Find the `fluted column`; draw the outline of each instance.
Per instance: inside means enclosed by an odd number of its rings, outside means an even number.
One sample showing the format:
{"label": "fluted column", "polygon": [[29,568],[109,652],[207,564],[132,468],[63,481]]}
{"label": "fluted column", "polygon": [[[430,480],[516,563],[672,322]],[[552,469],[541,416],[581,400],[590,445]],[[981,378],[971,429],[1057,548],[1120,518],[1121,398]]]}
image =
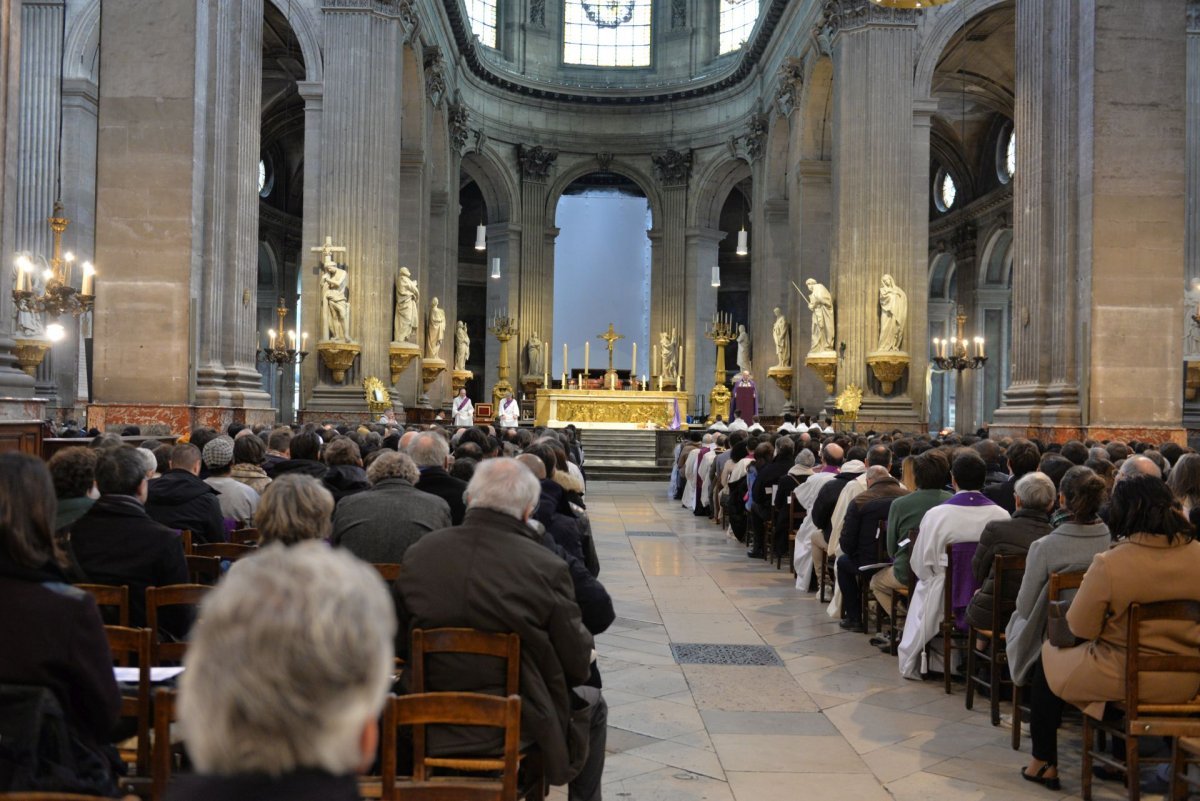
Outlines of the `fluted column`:
{"label": "fluted column", "polygon": [[447,364],[447,368],[430,387],[427,393],[433,408],[441,408],[444,403],[448,403],[451,395],[449,371],[453,369],[455,328],[458,317],[457,300],[457,268],[456,249],[451,246],[456,243],[457,225],[457,204],[454,204],[455,212],[451,214],[447,191],[443,188],[436,188],[431,191],[429,204],[428,289],[430,297],[437,297],[446,315],[446,330],[441,355]]}
{"label": "fluted column", "polygon": [[[685,230],[687,268],[685,285],[688,304],[687,318],[699,321],[696,346],[688,345],[689,352],[684,354],[689,363],[685,369],[685,391],[693,398],[701,394],[707,396],[712,386],[716,361],[715,347],[703,336],[705,324],[712,319],[717,309],[717,297],[718,289],[711,284],[712,269],[718,262],[718,246],[727,234],[719,229],[700,227]],[[659,328],[650,331],[652,346],[657,348]],[[690,405],[688,411],[697,411]]]}
{"label": "fluted column", "polygon": [[[1187,10],[1187,77],[1186,168],[1187,172],[1186,271],[1187,287],[1193,287],[1200,278],[1200,0],[1189,0]],[[1184,424],[1189,431],[1200,433],[1200,397],[1192,401],[1184,401]],[[1194,325],[1186,309],[1183,319],[1185,328]]]}
{"label": "fluted column", "polygon": [[[800,162],[796,171],[794,200],[792,205],[795,256],[790,266],[791,279],[808,295],[806,282],[810,277],[828,287],[831,283],[830,258],[832,207],[831,162],[824,160],[806,160]],[[823,381],[815,372],[805,366],[804,360],[811,347],[811,314],[806,301],[792,289],[796,313],[793,317],[793,361],[795,365],[794,396],[798,406],[814,416],[826,405],[827,395]],[[838,309],[835,296],[835,315]]]}
{"label": "fluted column", "polygon": [[[322,237],[329,236],[348,251],[338,259],[347,265],[350,306],[350,335],[362,348],[360,357],[340,386],[323,366],[318,367],[318,384],[309,405],[314,409],[355,410],[363,408],[362,378],[372,375],[386,382],[390,374],[388,348],[393,335],[394,284],[400,265],[397,238],[401,229],[401,128],[402,46],[408,33],[399,7],[366,0],[341,0],[323,6],[324,93],[321,126],[321,165],[318,207]],[[312,281],[312,295],[306,294],[306,305],[312,309],[318,339],[324,336],[319,323],[320,300],[317,281]],[[400,379],[400,387],[412,386],[413,378],[407,374]],[[308,248],[320,244],[318,240],[305,243]],[[424,296],[419,321],[424,322]],[[306,218],[314,212],[306,206]]]}
{"label": "fluted column", "polygon": [[322,126],[324,103],[324,83],[304,81],[297,84],[298,93],[304,102],[304,135],[303,200],[302,241],[298,256],[301,291],[300,319],[302,330],[309,332],[308,345],[310,354],[297,370],[300,385],[300,405],[304,408],[318,381],[321,368],[319,355],[315,352],[315,344],[321,335],[318,266],[321,260],[318,254],[314,254],[308,249],[323,241],[322,225],[320,211],[321,184]]}
{"label": "fluted column", "polygon": [[846,344],[845,358],[838,363],[837,390],[854,383],[866,394],[860,419],[913,426],[918,422],[917,406],[924,384],[910,370],[887,399],[881,396],[881,387],[866,364],[867,355],[877,347],[880,330],[878,296],[882,276],[889,273],[908,296],[908,320],[902,348],[912,355],[914,322],[924,324],[926,299],[924,270],[919,272],[912,205],[913,147],[913,56],[915,48],[916,18],[912,12],[879,8],[867,0],[840,0],[839,26],[833,43],[834,144],[833,179],[835,254],[831,290],[836,299],[837,339]]}
{"label": "fluted column", "polygon": [[[487,262],[485,275],[487,275],[485,334],[485,343],[472,342],[471,347],[474,353],[482,346],[484,355],[483,395],[476,400],[487,400],[491,398],[492,390],[498,379],[500,344],[496,338],[486,331],[494,315],[506,312],[511,316],[518,312],[520,300],[519,259],[523,249],[523,226],[506,221],[487,225]],[[511,384],[517,350],[515,340],[508,342]],[[499,258],[501,265],[501,278],[491,279],[491,265],[494,258]]]}
{"label": "fluted column", "polygon": [[693,153],[668,150],[652,157],[661,187],[660,195],[662,200],[661,218],[654,221],[655,228],[651,235],[652,248],[651,303],[651,336],[657,338],[657,332],[675,330],[679,332],[680,342],[686,345],[685,389],[692,394],[707,392],[711,385],[707,383],[710,377],[698,375],[696,359],[702,348],[712,347],[704,337],[703,320],[686,314],[687,293],[679,291],[687,282],[686,220],[688,182],[691,174]]}
{"label": "fluted column", "polygon": [[749,329],[753,340],[752,361],[755,380],[759,388],[760,412],[770,415],[782,415],[785,404],[790,404],[792,398],[783,394],[766,372],[777,363],[773,331],[775,317],[772,309],[779,307],[791,324],[796,319],[789,295],[796,295],[788,283],[790,269],[787,263],[791,255],[792,242],[788,219],[788,205],[786,199],[779,198],[757,202],[753,214],[752,234],[758,232],[751,244],[751,281]]}
{"label": "fluted column", "polygon": [[[519,333],[510,353],[511,382],[515,388],[528,370],[524,360],[524,346],[535,331],[544,343],[553,342],[554,263],[553,258],[554,240],[558,232],[550,223],[547,207],[549,179],[558,155],[539,146],[520,146],[518,150],[518,160],[521,176],[521,226],[526,235],[521,238],[519,268],[517,272],[518,306],[514,309]],[[542,368],[538,365],[531,372],[540,376]]]}

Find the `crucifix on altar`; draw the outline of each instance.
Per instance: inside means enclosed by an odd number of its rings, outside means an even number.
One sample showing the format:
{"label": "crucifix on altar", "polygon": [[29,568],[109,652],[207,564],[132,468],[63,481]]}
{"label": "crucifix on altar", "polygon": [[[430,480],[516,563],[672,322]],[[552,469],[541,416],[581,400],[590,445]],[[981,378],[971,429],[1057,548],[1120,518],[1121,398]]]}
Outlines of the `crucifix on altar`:
{"label": "crucifix on altar", "polygon": [[606,345],[608,353],[608,369],[606,373],[606,384],[609,389],[616,389],[617,379],[617,375],[614,366],[614,345],[617,340],[625,338],[624,335],[615,332],[613,324],[610,322],[607,331],[596,337],[606,341]]}

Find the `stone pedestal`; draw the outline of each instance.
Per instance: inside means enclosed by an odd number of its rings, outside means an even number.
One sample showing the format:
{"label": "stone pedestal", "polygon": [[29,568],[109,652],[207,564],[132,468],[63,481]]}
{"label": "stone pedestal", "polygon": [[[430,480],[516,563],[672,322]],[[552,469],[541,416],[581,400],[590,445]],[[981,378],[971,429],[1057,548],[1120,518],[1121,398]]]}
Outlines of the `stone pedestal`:
{"label": "stone pedestal", "polygon": [[389,367],[392,385],[398,382],[400,377],[414,359],[420,356],[420,348],[414,344],[392,342],[389,348]]}
{"label": "stone pedestal", "polygon": [[14,351],[21,370],[31,377],[36,376],[38,369],[50,348],[50,344],[47,340],[33,339],[19,339],[15,340],[15,347]]}
{"label": "stone pedestal", "polygon": [[910,361],[909,354],[902,352],[872,352],[867,355],[867,363],[876,379],[880,383],[882,392],[885,397],[892,395],[896,384],[902,379]]}
{"label": "stone pedestal", "polygon": [[322,363],[330,372],[335,383],[340,384],[345,381],[346,374],[351,368],[362,350],[361,346],[355,343],[320,342],[317,347]]}
{"label": "stone pedestal", "polygon": [[827,352],[810,352],[805,360],[805,365],[818,374],[824,383],[826,395],[833,396],[836,380],[838,359],[836,353],[829,351]]}
{"label": "stone pedestal", "polygon": [[785,399],[782,408],[782,414],[793,414],[795,411],[795,406],[791,399],[792,395],[793,369],[792,367],[775,366],[768,369],[768,376],[779,388]]}
{"label": "stone pedestal", "polygon": [[456,396],[474,376],[473,372],[469,370],[453,370],[451,373],[451,383],[454,395]]}

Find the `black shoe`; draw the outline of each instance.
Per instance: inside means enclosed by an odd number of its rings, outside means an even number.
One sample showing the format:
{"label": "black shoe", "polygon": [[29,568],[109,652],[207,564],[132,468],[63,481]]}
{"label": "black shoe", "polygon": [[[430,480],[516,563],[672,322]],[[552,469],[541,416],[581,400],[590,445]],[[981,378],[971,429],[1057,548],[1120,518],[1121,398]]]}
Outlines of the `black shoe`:
{"label": "black shoe", "polygon": [[747,557],[753,559],[764,559],[764,553],[760,550],[749,550],[745,553]]}
{"label": "black shoe", "polygon": [[1057,767],[1052,763],[1046,763],[1033,775],[1026,773],[1025,769],[1021,767],[1020,771],[1022,778],[1028,781],[1042,785],[1048,789],[1053,791],[1057,791],[1061,789],[1061,784],[1058,777],[1045,777],[1044,774],[1048,768]]}
{"label": "black shoe", "polygon": [[861,621],[854,620],[849,618],[846,618],[839,621],[839,625],[842,629],[849,630],[859,630],[862,626]]}

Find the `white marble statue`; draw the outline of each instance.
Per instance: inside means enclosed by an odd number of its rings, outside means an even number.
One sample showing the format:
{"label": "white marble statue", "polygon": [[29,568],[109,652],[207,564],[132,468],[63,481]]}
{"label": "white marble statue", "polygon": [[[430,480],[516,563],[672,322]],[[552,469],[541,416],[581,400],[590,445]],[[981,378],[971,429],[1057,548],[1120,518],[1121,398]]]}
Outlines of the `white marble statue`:
{"label": "white marble statue", "polygon": [[417,329],[417,311],[419,299],[419,289],[415,280],[411,279],[411,272],[405,267],[401,267],[395,285],[394,341],[401,343],[411,343],[411,338]]}
{"label": "white marble statue", "polygon": [[[16,253],[16,263],[20,264],[23,259],[29,262],[30,268],[26,273],[27,283],[25,287],[36,296],[43,294],[45,281],[43,277],[49,266],[44,257],[33,255],[27,252]],[[35,311],[18,309],[16,313],[16,334],[21,338],[39,338],[45,335],[45,323],[43,315]],[[20,266],[14,266],[13,287],[17,286],[21,270]]]}
{"label": "white marble statue", "polygon": [[877,350],[887,352],[903,351],[904,333],[907,316],[907,295],[895,283],[891,275],[885,274],[882,278],[879,294],[879,300],[881,313],[880,322],[880,336]]}
{"label": "white marble statue", "polygon": [[526,347],[526,353],[528,366],[527,371],[527,375],[539,375],[543,371],[544,365],[544,345],[536,332],[533,332],[529,338]]}
{"label": "white marble statue", "polygon": [[1200,313],[1200,286],[1193,285],[1185,294],[1184,315],[1184,361],[1200,361],[1200,325],[1193,319],[1193,315]]}
{"label": "white marble statue", "polygon": [[835,339],[835,327],[832,296],[826,286],[811,278],[805,282],[811,296],[805,299],[812,314],[810,353],[833,352]]}
{"label": "white marble statue", "polygon": [[669,334],[665,331],[660,332],[659,346],[659,365],[660,375],[665,379],[674,379],[678,377],[677,352],[677,334],[673,329]]}
{"label": "white marble statue", "polygon": [[454,370],[461,372],[466,370],[466,365],[469,359],[470,347],[470,340],[466,323],[462,321],[458,321],[456,325]]}
{"label": "white marble statue", "polygon": [[777,358],[776,367],[786,368],[791,366],[791,331],[790,324],[780,308],[774,308],[775,320],[772,331]]}
{"label": "white marble statue", "polygon": [[328,254],[322,266],[320,285],[322,304],[322,325],[326,341],[339,342],[349,342],[350,312],[350,305],[348,297],[348,273],[331,258]]}
{"label": "white marble statue", "polygon": [[441,352],[444,338],[446,323],[446,318],[444,310],[440,308],[438,298],[434,297],[431,301],[431,307],[427,318],[426,329],[426,359],[441,359]]}
{"label": "white marble statue", "polygon": [[744,324],[738,326],[736,363],[740,371],[750,371],[751,367],[751,338]]}

